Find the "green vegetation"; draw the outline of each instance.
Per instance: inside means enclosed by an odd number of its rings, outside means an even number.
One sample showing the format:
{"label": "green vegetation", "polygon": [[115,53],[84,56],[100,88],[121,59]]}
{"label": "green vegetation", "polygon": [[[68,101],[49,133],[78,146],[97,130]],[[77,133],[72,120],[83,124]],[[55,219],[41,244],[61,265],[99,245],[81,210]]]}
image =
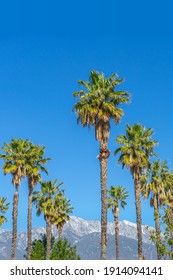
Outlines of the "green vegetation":
{"label": "green vegetation", "polygon": [[69,215],[73,213],[73,208],[71,207],[70,200],[65,197],[64,198],[64,194],[62,195],[57,194],[54,198],[53,203],[53,207],[54,211],[53,216],[51,219],[53,224],[56,225],[58,232],[59,239],[63,238],[62,237],[62,234],[63,228],[65,224],[70,218],[70,216]]}
{"label": "green vegetation", "polygon": [[5,221],[6,223],[7,219],[4,215],[4,213],[8,210],[9,206],[9,203],[6,203],[6,198],[2,197],[1,199],[0,197],[0,226],[2,226]]}
{"label": "green vegetation", "polygon": [[31,251],[31,260],[46,260],[46,257],[45,248],[41,240],[36,240],[32,246]]}
{"label": "green vegetation", "polygon": [[[71,246],[68,241],[67,239],[59,239],[56,243],[54,237],[52,237],[51,240],[51,248],[50,259],[53,260],[79,260],[80,258],[76,251],[76,246]],[[46,260],[47,240],[46,236],[44,234],[41,239],[37,240],[36,240],[32,243],[31,260]]]}
{"label": "green vegetation", "polygon": [[69,244],[67,239],[63,239],[61,238],[53,245],[51,255],[51,260],[79,260],[80,258],[76,251],[76,246],[72,246]]}
{"label": "green vegetation", "polygon": [[[145,181],[143,178],[142,181],[142,189],[141,187],[142,194],[145,199],[150,197],[150,206],[154,208],[154,213],[155,227],[157,239],[160,243],[161,242],[160,233],[161,235],[160,226],[160,217],[159,208],[161,208],[163,204],[166,200],[166,194],[165,192],[167,184],[167,176],[169,173],[168,167],[165,161],[162,164],[159,159],[156,161],[151,163],[148,167],[146,176]],[[158,259],[161,259],[158,248],[157,250],[157,255]]]}
{"label": "green vegetation", "polygon": [[164,222],[165,227],[162,239],[155,230],[151,230],[150,233],[150,238],[154,243],[157,249],[157,254],[158,252],[159,259],[168,259],[173,260],[173,252],[172,248],[173,244],[173,226],[171,214],[171,210],[166,208],[164,208],[164,214],[160,217],[162,218],[162,222]]}

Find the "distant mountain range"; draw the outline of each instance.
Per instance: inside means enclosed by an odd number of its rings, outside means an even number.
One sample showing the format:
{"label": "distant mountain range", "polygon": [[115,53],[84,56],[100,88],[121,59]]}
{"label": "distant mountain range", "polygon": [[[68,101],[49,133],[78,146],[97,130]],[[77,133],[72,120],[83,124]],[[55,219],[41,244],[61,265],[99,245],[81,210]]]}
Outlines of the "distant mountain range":
{"label": "distant mountain range", "polygon": [[[72,215],[70,219],[66,224],[63,230],[63,237],[66,237],[72,245],[76,245],[78,254],[79,254],[81,259],[91,260],[91,259],[95,260],[99,259],[100,255],[100,235],[101,227],[99,221],[92,221],[86,220],[73,216]],[[120,236],[120,259],[137,259],[137,233],[136,224],[125,220],[119,222]],[[11,247],[11,239],[12,235],[10,231],[2,229],[0,231],[0,259],[3,260],[9,259]],[[143,252],[146,259],[156,259],[156,251],[155,247],[152,243],[149,238],[149,230],[144,226],[142,226],[143,240]],[[108,236],[107,259],[115,259],[115,239],[114,235],[115,231],[113,222],[109,222],[107,230]],[[23,256],[26,252],[26,233],[21,231],[18,235],[17,244],[16,259],[23,259]],[[45,228],[39,227],[33,229],[32,233],[33,235],[33,239],[39,239],[41,235],[45,233]],[[57,239],[57,231],[55,227],[53,227],[53,234]]]}

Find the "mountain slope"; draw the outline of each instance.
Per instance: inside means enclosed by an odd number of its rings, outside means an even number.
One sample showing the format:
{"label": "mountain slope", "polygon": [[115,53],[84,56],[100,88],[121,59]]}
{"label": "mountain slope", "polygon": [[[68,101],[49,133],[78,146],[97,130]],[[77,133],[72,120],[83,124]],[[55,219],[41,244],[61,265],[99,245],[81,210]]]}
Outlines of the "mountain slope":
{"label": "mountain slope", "polygon": [[[72,245],[76,245],[78,254],[80,255],[81,259],[99,259],[100,251],[100,233],[101,229],[99,221],[90,221],[86,220],[73,216],[71,216],[70,220],[66,224],[63,231],[63,236],[67,238]],[[126,221],[119,221],[120,233],[120,259],[137,259],[137,235],[136,224]],[[0,230],[0,259],[9,259],[10,252],[11,248],[11,232],[6,230]],[[143,240],[143,248],[146,259],[156,259],[156,251],[154,247],[149,239],[149,232],[145,228],[145,226],[142,226]],[[114,223],[109,221],[107,230],[108,234],[108,238],[107,259],[115,259],[115,252]],[[23,256],[26,252],[26,232],[22,232],[18,234],[17,244],[16,259],[23,259]],[[33,239],[39,239],[41,235],[45,233],[45,228],[38,227],[33,229]],[[57,239],[57,231],[55,227],[53,227],[53,234]]]}

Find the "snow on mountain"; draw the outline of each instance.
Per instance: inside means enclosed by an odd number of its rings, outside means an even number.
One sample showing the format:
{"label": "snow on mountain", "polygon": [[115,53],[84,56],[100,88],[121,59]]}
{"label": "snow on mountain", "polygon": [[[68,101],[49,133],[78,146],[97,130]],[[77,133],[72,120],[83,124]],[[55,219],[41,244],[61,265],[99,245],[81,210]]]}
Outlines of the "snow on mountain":
{"label": "snow on mountain", "polygon": [[[71,216],[70,220],[67,222],[64,228],[64,232],[69,231],[69,230],[75,234],[81,237],[84,235],[90,234],[96,232],[101,232],[101,225],[100,221],[89,220],[85,220],[81,218],[79,218],[75,216]],[[137,228],[136,224],[125,220],[119,222],[119,232],[120,236],[122,236],[130,238],[137,240]],[[149,239],[149,230],[154,229],[150,227],[149,226],[146,230],[146,226],[142,226],[143,240],[145,243],[149,243],[150,245],[151,241]],[[107,229],[107,233],[113,235],[115,234],[115,227],[114,222],[108,222]]]}
{"label": "snow on mountain", "polygon": [[[93,240],[97,240],[97,248],[99,252],[101,226],[100,221],[88,220],[83,219],[75,216],[71,216],[69,220],[64,227],[63,232],[63,236],[67,238],[72,245],[76,245],[81,251],[80,252],[84,259],[87,259],[90,254],[88,254],[87,257],[83,251],[85,246],[96,246],[96,242],[95,244]],[[122,244],[124,243],[133,244],[129,250],[133,250],[133,246],[137,243],[137,229],[136,224],[125,220],[119,222],[119,232],[121,240],[125,240]],[[12,235],[10,231],[2,229],[0,232],[0,259],[6,259],[10,255],[11,243],[11,239]],[[21,259],[26,252],[25,250],[27,245],[27,239],[26,232],[19,232],[17,240],[17,249],[18,259]],[[108,242],[114,242],[115,227],[114,222],[108,222],[107,233],[108,231]],[[33,228],[32,233],[32,240],[39,239],[45,232],[45,228],[41,227]],[[153,247],[149,238],[149,230],[152,228],[146,229],[146,226],[142,226],[143,242],[149,246]],[[57,237],[57,230],[54,225],[52,231],[56,239]],[[114,247],[113,245],[109,248]],[[94,255],[94,248],[93,253],[94,257]],[[134,240],[134,242],[131,241]],[[125,247],[128,248],[128,246]]]}

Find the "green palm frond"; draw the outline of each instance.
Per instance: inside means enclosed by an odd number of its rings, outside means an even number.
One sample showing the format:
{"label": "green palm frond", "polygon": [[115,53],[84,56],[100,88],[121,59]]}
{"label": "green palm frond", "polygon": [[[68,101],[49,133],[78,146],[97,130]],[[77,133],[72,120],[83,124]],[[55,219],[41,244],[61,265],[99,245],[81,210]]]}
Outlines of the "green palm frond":
{"label": "green palm frond", "polygon": [[1,199],[0,197],[0,226],[2,226],[4,222],[8,221],[7,220],[7,218],[3,215],[9,208],[9,203],[6,203],[6,198],[2,197]]}
{"label": "green palm frond", "polygon": [[159,160],[152,162],[148,167],[145,180],[141,181],[141,192],[143,196],[145,199],[151,196],[150,202],[150,206],[153,206],[154,201],[155,197],[157,200],[158,206],[162,206],[164,204],[164,200],[166,203],[166,188],[168,184],[169,176],[169,169],[167,165],[166,161],[162,162]]}
{"label": "green palm frond", "polygon": [[58,179],[57,179],[53,181],[55,182],[49,181],[51,180],[47,181],[40,182],[41,188],[41,189],[42,190],[33,192],[33,196],[32,200],[35,204],[37,209],[37,213],[38,217],[42,212],[44,215],[45,219],[49,218],[53,216],[55,211],[54,206],[53,200],[56,195],[63,196],[64,191],[62,189],[60,192],[60,187],[62,186],[63,182],[58,183]]}
{"label": "green palm frond", "polygon": [[136,125],[131,126],[127,123],[126,135],[121,135],[116,138],[117,143],[121,146],[117,148],[114,153],[115,155],[120,154],[118,161],[124,168],[124,166],[128,167],[132,170],[136,167],[145,168],[148,166],[150,157],[152,156],[156,156],[155,152],[154,151],[154,147],[158,144],[157,141],[151,139],[153,133],[153,129],[148,129],[143,126],[139,124],[134,124]]}
{"label": "green palm frond", "polygon": [[[118,79],[117,74],[112,74],[109,78],[105,78],[103,73],[99,73],[98,71],[91,71],[90,74],[89,81],[86,82],[79,80],[79,84],[84,87],[87,91],[81,90],[72,95],[79,98],[79,100],[73,107],[73,112],[77,112],[77,123],[81,123],[83,127],[88,126],[95,126],[95,130],[99,130],[104,133],[100,133],[96,132],[96,138],[99,142],[106,134],[106,138],[110,137],[109,136],[110,120],[111,118],[117,124],[119,123],[123,114],[123,110],[118,106],[124,103],[128,103],[130,99],[130,96],[128,92],[120,91],[115,91],[115,87],[121,83],[124,79]],[[103,131],[106,129],[106,133]]]}
{"label": "green palm frond", "polygon": [[50,159],[51,158],[44,158],[45,148],[45,146],[42,147],[38,145],[34,145],[32,144],[27,154],[26,158],[25,162],[26,161],[25,165],[26,167],[26,173],[29,178],[29,183],[30,187],[35,187],[37,183],[41,180],[41,172],[48,174],[48,171],[46,167],[45,166]]}
{"label": "green palm frond", "polygon": [[120,205],[123,208],[125,208],[126,204],[126,199],[129,195],[129,194],[124,187],[120,186],[114,187],[116,186],[111,186],[111,188],[112,189],[108,190],[108,209],[112,209],[112,210],[114,213],[117,207],[118,209]]}
{"label": "green palm frond", "polygon": [[68,199],[64,196],[64,192],[59,192],[54,198],[53,203],[54,213],[52,217],[52,223],[56,225],[57,227],[61,227],[62,228],[69,219],[70,217],[69,215],[73,213],[73,208],[70,203],[70,200]]}
{"label": "green palm frond", "polygon": [[6,174],[11,173],[13,177],[12,180],[15,186],[19,186],[21,181],[21,178],[26,176],[25,162],[26,156],[30,148],[31,144],[29,140],[28,139],[24,140],[20,139],[15,139],[13,137],[10,143],[4,143],[3,147],[1,148],[2,152],[0,156],[4,161],[3,168],[2,166],[5,175]]}

